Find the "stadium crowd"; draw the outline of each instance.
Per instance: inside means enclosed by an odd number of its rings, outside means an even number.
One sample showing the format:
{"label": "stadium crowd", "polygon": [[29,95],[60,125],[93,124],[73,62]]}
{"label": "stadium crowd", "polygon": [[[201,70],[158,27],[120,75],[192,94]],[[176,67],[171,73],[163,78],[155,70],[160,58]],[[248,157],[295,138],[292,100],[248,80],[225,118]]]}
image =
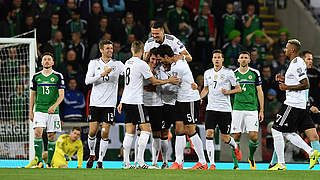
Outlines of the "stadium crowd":
{"label": "stadium crowd", "polygon": [[[281,27],[276,38],[271,38],[266,32],[259,17],[259,3],[255,0],[231,0],[227,1],[209,0],[145,0],[139,1],[133,0],[13,0],[0,0],[0,37],[12,37],[32,30],[37,27],[38,56],[47,51],[52,52],[55,56],[55,64],[54,69],[63,74],[67,87],[60,114],[62,121],[69,122],[86,122],[89,104],[90,86],[85,85],[85,75],[88,69],[89,60],[101,57],[98,45],[100,40],[113,40],[113,59],[124,62],[132,56],[130,49],[132,43],[136,40],[146,41],[151,36],[150,27],[156,21],[164,21],[165,33],[174,35],[181,41],[192,56],[192,62],[189,63],[200,92],[203,86],[203,72],[211,66],[212,51],[221,48],[224,56],[224,66],[234,70],[239,66],[237,60],[240,52],[247,49],[251,54],[250,67],[257,69],[261,72],[262,82],[262,89],[265,95],[265,121],[261,124],[263,136],[268,138],[271,134],[267,127],[269,123],[274,121],[281,104],[285,99],[285,93],[279,89],[278,84],[274,78],[277,73],[284,75],[287,69],[289,61],[283,51],[290,36],[289,30]],[[1,95],[1,120],[26,121],[23,117],[28,117],[27,98],[28,94],[23,93],[29,84],[29,78],[25,76],[29,63],[19,59],[16,48],[8,48],[8,57],[1,57],[1,92],[7,92]],[[301,56],[307,63],[307,72],[310,83],[309,100],[309,106],[320,107],[320,97],[316,90],[320,87],[320,71],[313,63],[311,51],[304,51]],[[318,130],[320,122],[318,109],[311,108],[310,112]],[[204,115],[206,103],[201,103],[199,123],[204,123]],[[12,90],[5,89],[8,83],[13,81],[17,82],[16,87]],[[116,122],[124,122],[124,116],[116,113]],[[3,75],[15,72],[19,77],[7,77]],[[120,82],[119,100],[122,94],[124,82]],[[39,58],[38,63],[38,70],[42,69]],[[17,113],[24,109],[25,115]],[[11,107],[14,111],[5,110]]]}

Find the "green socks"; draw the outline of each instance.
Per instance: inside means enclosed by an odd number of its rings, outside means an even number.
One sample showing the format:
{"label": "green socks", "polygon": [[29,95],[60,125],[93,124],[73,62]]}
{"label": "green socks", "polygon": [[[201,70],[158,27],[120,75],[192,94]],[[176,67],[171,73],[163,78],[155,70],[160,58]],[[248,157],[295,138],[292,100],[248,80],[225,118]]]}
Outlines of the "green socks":
{"label": "green socks", "polygon": [[52,158],[54,154],[55,148],[55,141],[50,141],[49,139],[47,147],[48,153],[48,157],[47,164],[51,164]]}
{"label": "green socks", "polygon": [[[233,150],[234,149],[231,149],[233,161],[234,163],[234,168],[240,167],[238,165],[238,161]],[[240,148],[240,141],[235,139],[235,142],[237,143],[239,150]]]}
{"label": "green socks", "polygon": [[249,140],[249,160],[252,161],[253,161],[254,154],[257,148],[259,143],[257,142],[259,141],[256,142],[251,141],[253,140]]}
{"label": "green socks", "polygon": [[42,138],[34,138],[34,144],[35,152],[35,156],[38,157],[38,161],[42,161],[42,153],[43,145]]}

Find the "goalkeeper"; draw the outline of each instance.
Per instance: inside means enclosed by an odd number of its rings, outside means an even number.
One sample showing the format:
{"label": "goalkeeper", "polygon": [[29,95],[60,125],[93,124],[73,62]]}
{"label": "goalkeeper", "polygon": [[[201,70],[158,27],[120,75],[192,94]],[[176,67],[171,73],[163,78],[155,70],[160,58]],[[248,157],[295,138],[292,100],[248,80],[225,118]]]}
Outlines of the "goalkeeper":
{"label": "goalkeeper", "polygon": [[69,135],[67,134],[62,135],[57,139],[56,143],[55,150],[52,160],[52,166],[55,168],[68,168],[68,163],[71,159],[72,156],[76,153],[77,153],[78,164],[78,168],[81,168],[83,160],[83,146],[82,142],[79,138],[81,134],[81,129],[78,127],[73,127]]}

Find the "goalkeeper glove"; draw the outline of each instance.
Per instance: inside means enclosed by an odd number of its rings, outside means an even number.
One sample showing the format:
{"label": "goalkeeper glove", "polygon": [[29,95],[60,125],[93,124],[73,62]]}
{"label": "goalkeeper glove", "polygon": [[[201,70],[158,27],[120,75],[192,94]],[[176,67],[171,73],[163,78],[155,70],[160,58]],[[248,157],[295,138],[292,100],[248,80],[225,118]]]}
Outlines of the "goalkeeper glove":
{"label": "goalkeeper glove", "polygon": [[68,155],[64,155],[64,157],[66,161],[70,161],[70,157]]}

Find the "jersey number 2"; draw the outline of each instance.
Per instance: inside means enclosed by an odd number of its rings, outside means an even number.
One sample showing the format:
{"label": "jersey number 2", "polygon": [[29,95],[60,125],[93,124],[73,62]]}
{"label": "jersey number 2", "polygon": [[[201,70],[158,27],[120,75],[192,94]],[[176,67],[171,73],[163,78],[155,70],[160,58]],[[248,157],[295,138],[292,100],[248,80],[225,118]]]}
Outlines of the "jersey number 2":
{"label": "jersey number 2", "polygon": [[130,73],[130,68],[127,68],[125,74],[125,84],[128,85],[129,85],[130,81],[130,75],[129,77]]}

